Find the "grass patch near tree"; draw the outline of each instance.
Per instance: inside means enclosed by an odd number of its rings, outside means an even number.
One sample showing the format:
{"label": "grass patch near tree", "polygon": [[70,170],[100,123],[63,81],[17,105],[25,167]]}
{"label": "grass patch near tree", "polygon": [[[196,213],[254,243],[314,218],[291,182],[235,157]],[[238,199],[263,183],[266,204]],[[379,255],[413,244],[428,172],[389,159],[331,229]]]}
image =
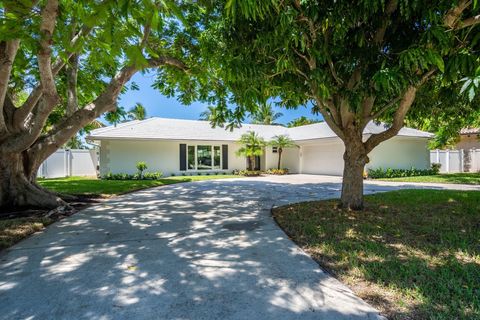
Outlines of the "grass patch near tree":
{"label": "grass patch near tree", "polygon": [[17,242],[23,239],[36,232],[42,230],[46,226],[54,222],[54,220],[46,217],[27,217],[23,218],[19,218],[3,220],[0,220],[0,250],[11,246]]}
{"label": "grass patch near tree", "polygon": [[147,188],[173,184],[177,183],[197,181],[217,179],[233,178],[237,178],[240,176],[230,175],[202,175],[198,176],[180,176],[168,177],[157,180],[106,180],[83,177],[73,177],[53,179],[39,179],[38,183],[42,186],[48,189],[61,194],[78,195],[95,196],[116,195],[124,193]]}
{"label": "grass patch near tree", "polygon": [[397,178],[383,178],[377,180],[400,182],[425,183],[435,183],[458,184],[463,184],[480,185],[480,173],[454,173],[450,174],[442,174],[426,176],[417,176]]}
{"label": "grass patch near tree", "polygon": [[419,190],[402,190],[372,195],[365,197],[366,209],[360,212],[354,212],[338,208],[338,200],[332,200],[295,204],[273,209],[274,217],[282,228],[323,267],[333,273],[342,281],[351,287],[357,295],[366,300],[392,319],[480,319],[480,192],[471,191]]}

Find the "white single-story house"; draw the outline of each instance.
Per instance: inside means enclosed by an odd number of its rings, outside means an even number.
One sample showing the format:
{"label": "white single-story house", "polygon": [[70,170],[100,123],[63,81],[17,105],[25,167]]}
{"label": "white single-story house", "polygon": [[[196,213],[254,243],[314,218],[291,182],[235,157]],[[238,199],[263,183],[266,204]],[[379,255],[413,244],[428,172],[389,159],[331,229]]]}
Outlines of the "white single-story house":
{"label": "white single-story house", "polygon": [[[229,172],[247,169],[247,160],[243,157],[237,156],[236,151],[241,147],[237,142],[242,135],[252,130],[267,141],[276,135],[288,135],[298,146],[289,148],[282,153],[282,167],[289,169],[291,173],[342,175],[344,146],[342,142],[325,122],[291,128],[273,125],[262,125],[246,124],[232,131],[220,127],[212,128],[208,121],[183,120],[153,117],[142,121],[132,121],[113,126],[93,130],[87,138],[100,146],[100,176],[110,173],[136,173],[136,162],[145,161],[148,166],[148,171],[160,171],[167,175],[195,174],[199,172]],[[402,128],[397,136],[380,144],[369,155],[370,161],[366,168],[412,168],[424,169],[430,166],[429,154],[427,143],[432,134],[410,128]],[[277,167],[278,155],[275,149],[268,146],[259,158],[257,169],[265,170]],[[386,130],[385,126],[372,123],[367,124],[363,137]]]}

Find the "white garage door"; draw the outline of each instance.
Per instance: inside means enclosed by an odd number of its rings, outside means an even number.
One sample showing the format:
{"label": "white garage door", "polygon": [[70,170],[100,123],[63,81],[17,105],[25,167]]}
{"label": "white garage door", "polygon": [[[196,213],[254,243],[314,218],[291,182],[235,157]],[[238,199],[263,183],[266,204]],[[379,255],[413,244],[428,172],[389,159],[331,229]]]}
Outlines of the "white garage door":
{"label": "white garage door", "polygon": [[311,174],[338,175],[343,175],[343,157],[344,147],[342,142],[325,142],[313,145],[306,145],[301,147],[302,157],[301,156],[302,166],[302,173]]}

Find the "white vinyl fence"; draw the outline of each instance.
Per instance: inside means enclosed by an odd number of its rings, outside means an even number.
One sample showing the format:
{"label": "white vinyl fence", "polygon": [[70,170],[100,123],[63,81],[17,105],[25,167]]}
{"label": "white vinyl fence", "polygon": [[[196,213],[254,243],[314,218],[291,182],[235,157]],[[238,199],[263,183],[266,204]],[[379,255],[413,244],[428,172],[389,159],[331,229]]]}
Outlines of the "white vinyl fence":
{"label": "white vinyl fence", "polygon": [[77,149],[59,149],[42,163],[38,171],[38,177],[51,178],[74,176],[97,176],[97,167],[98,163],[97,150]]}
{"label": "white vinyl fence", "polygon": [[444,173],[473,172],[480,172],[480,149],[463,149],[461,150],[431,150],[430,155],[430,159],[431,163],[441,163],[440,173]]}

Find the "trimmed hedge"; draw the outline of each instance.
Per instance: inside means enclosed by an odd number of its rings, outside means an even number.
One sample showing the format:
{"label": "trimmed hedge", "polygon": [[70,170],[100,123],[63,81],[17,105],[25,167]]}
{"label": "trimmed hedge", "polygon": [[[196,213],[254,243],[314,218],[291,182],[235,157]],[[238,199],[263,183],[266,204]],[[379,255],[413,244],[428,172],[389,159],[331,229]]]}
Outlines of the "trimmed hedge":
{"label": "trimmed hedge", "polygon": [[433,163],[431,169],[417,169],[413,167],[409,169],[395,169],[389,168],[383,169],[385,168],[369,169],[368,172],[368,178],[374,179],[389,178],[407,177],[416,176],[422,176],[435,175],[439,173],[440,168],[440,164]]}
{"label": "trimmed hedge", "polygon": [[133,174],[121,173],[117,173],[115,174],[109,173],[102,177],[103,179],[108,180],[159,180],[163,177],[163,173],[161,172],[145,172],[144,171],[143,176],[139,173]]}

